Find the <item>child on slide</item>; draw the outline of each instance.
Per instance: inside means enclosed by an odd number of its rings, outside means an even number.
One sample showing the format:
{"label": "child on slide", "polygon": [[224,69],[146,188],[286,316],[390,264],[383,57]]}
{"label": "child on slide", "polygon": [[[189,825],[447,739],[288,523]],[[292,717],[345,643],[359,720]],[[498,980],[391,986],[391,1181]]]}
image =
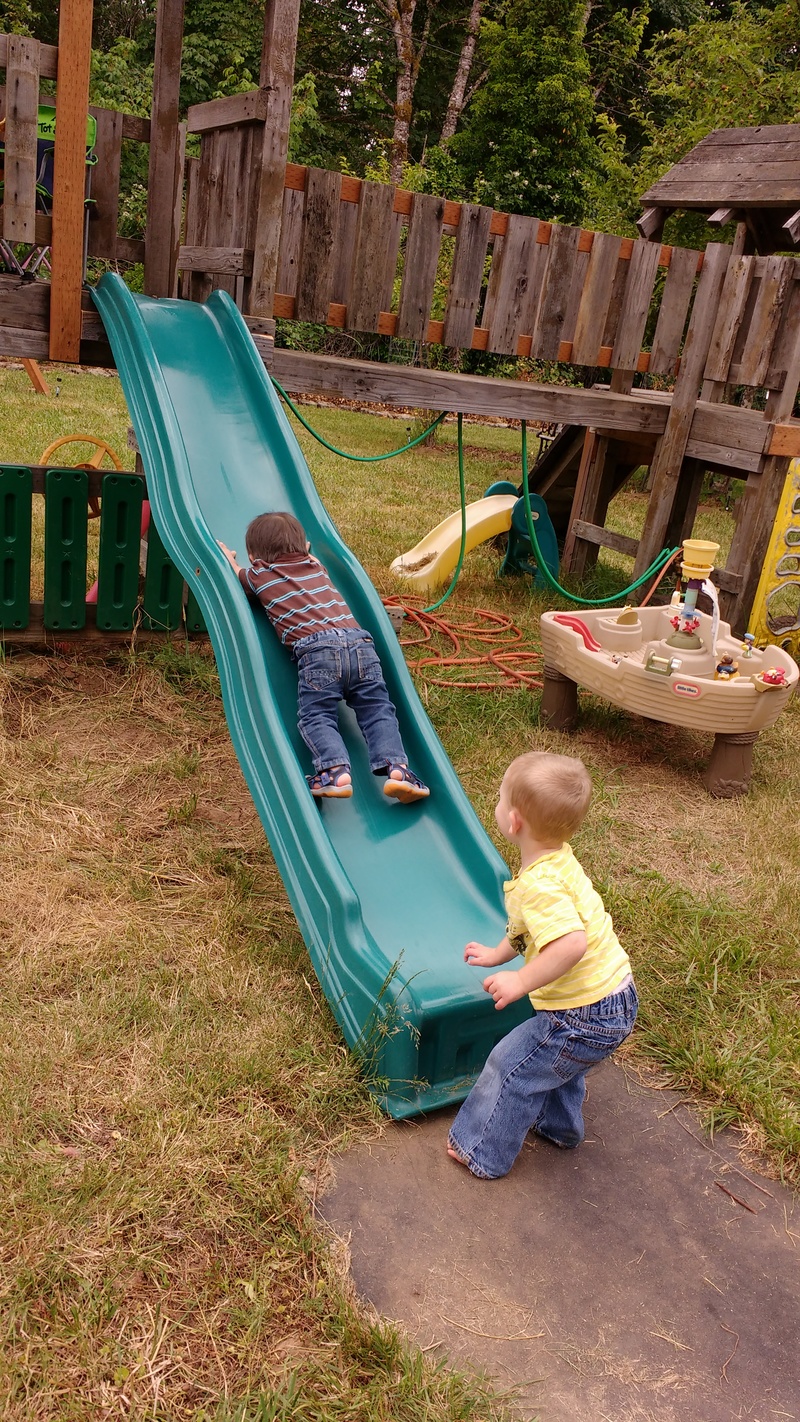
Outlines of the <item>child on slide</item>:
{"label": "child on slide", "polygon": [[[507,935],[496,948],[470,941],[464,952],[466,962],[492,969],[482,984],[500,1010],[527,994],[535,1010],[531,1018],[510,1031],[492,1051],[478,1080],[456,1116],[448,1139],[448,1154],[480,1178],[496,1178],[508,1174],[530,1130],[564,1149],[578,1146],[584,1138],[583,1110],[586,1071],[613,1052],[632,1030],[639,1005],[629,962],[602,901],[566,841],[585,819],[591,795],[591,780],[580,759],[532,751],[513,760],[502,781],[495,816],[500,833],[520,850],[521,869],[504,887],[508,920]],[[519,953],[524,955],[524,964],[512,971],[494,971]]]}
{"label": "child on slide", "polygon": [[218,542],[246,592],[260,602],[282,643],[289,647],[298,665],[298,728],[313,757],[314,774],[307,778],[313,797],[348,798],[353,794],[348,754],[338,726],[338,705],[343,699],[352,709],[366,742],[373,774],[385,776],[384,794],[405,804],[428,797],[429,789],[409,768],[394,707],[389,697],[371,635],[360,627],[319,561],[311,555],[306,535],[299,521],[289,512],[262,513],[251,522],[246,531],[247,569],[240,567],[234,552]]}

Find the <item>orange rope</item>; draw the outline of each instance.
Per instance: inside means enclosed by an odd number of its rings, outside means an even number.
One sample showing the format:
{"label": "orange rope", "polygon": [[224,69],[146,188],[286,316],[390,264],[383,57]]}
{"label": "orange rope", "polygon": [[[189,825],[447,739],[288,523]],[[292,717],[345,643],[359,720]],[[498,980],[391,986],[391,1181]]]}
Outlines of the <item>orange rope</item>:
{"label": "orange rope", "polygon": [[[471,620],[446,620],[437,614],[424,612],[424,599],[392,596],[383,599],[386,607],[402,607],[407,620],[420,635],[399,638],[403,648],[426,648],[429,654],[408,658],[409,667],[427,684],[451,689],[505,692],[517,690],[522,686],[538,689],[542,687],[541,676],[535,674],[542,659],[538,651],[520,646],[525,634],[508,615],[484,608],[471,610]],[[498,675],[496,680],[459,680],[451,676],[434,676],[424,668],[479,667],[493,670]],[[477,643],[482,650],[477,653],[467,645],[462,654],[462,644]]]}

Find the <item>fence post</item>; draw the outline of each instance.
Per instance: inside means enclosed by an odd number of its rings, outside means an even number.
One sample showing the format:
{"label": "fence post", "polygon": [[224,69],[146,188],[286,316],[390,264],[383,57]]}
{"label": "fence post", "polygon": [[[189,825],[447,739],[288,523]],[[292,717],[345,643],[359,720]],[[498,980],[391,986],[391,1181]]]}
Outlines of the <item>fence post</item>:
{"label": "fence post", "polygon": [[276,287],[278,256],[284,193],[285,169],[287,159],[296,48],[299,20],[300,0],[267,0],[260,80],[260,87],[267,90],[267,105],[260,158],[260,169],[252,230],[246,243],[254,252],[252,277],[245,284],[244,309],[251,314],[271,317]]}
{"label": "fence post", "polygon": [[173,294],[179,242],[179,208],[176,195],[182,186],[181,137],[178,122],[179,95],[184,13],[184,0],[159,0],[156,27],[153,97],[149,162],[144,284],[145,294],[152,296],[169,296]]}
{"label": "fence post", "polygon": [[78,361],[80,357],[81,323],[81,294],[83,279],[87,127],[91,49],[93,0],[61,0],[60,6],[53,192],[50,329],[49,356],[54,361]]}

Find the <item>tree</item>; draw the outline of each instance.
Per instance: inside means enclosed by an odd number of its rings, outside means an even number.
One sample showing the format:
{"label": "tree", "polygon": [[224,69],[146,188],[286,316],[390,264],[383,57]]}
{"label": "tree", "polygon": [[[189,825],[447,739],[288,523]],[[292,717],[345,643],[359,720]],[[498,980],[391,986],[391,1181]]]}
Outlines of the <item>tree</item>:
{"label": "tree", "polygon": [[589,68],[583,45],[586,9],[583,0],[505,0],[494,19],[484,23],[482,46],[488,72],[486,80],[475,97],[463,133],[455,137],[452,147],[480,201],[508,210],[571,221],[579,221],[585,204],[586,172],[595,160],[595,146],[591,133],[593,103],[589,80]]}
{"label": "tree", "polygon": [[453,136],[464,109],[470,98],[482,81],[483,75],[468,89],[477,43],[483,7],[483,0],[472,0],[467,26],[467,30],[461,50],[457,67],[440,136],[440,144],[446,145]]}

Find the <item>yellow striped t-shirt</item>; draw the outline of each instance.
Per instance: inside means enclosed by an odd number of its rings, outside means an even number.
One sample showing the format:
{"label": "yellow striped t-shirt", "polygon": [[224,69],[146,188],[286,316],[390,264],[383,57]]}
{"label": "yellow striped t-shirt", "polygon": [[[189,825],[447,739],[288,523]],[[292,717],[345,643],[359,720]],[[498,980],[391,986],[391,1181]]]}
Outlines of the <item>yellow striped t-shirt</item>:
{"label": "yellow striped t-shirt", "polygon": [[543,856],[504,885],[508,923],[508,939],[525,957],[526,964],[551,942],[574,931],[586,931],[588,947],[581,960],[559,978],[529,994],[534,1008],[553,1010],[590,1005],[613,993],[631,972],[630,963],[616,936],[611,919],[591,881],[580,866],[568,844],[563,844],[560,848]]}

